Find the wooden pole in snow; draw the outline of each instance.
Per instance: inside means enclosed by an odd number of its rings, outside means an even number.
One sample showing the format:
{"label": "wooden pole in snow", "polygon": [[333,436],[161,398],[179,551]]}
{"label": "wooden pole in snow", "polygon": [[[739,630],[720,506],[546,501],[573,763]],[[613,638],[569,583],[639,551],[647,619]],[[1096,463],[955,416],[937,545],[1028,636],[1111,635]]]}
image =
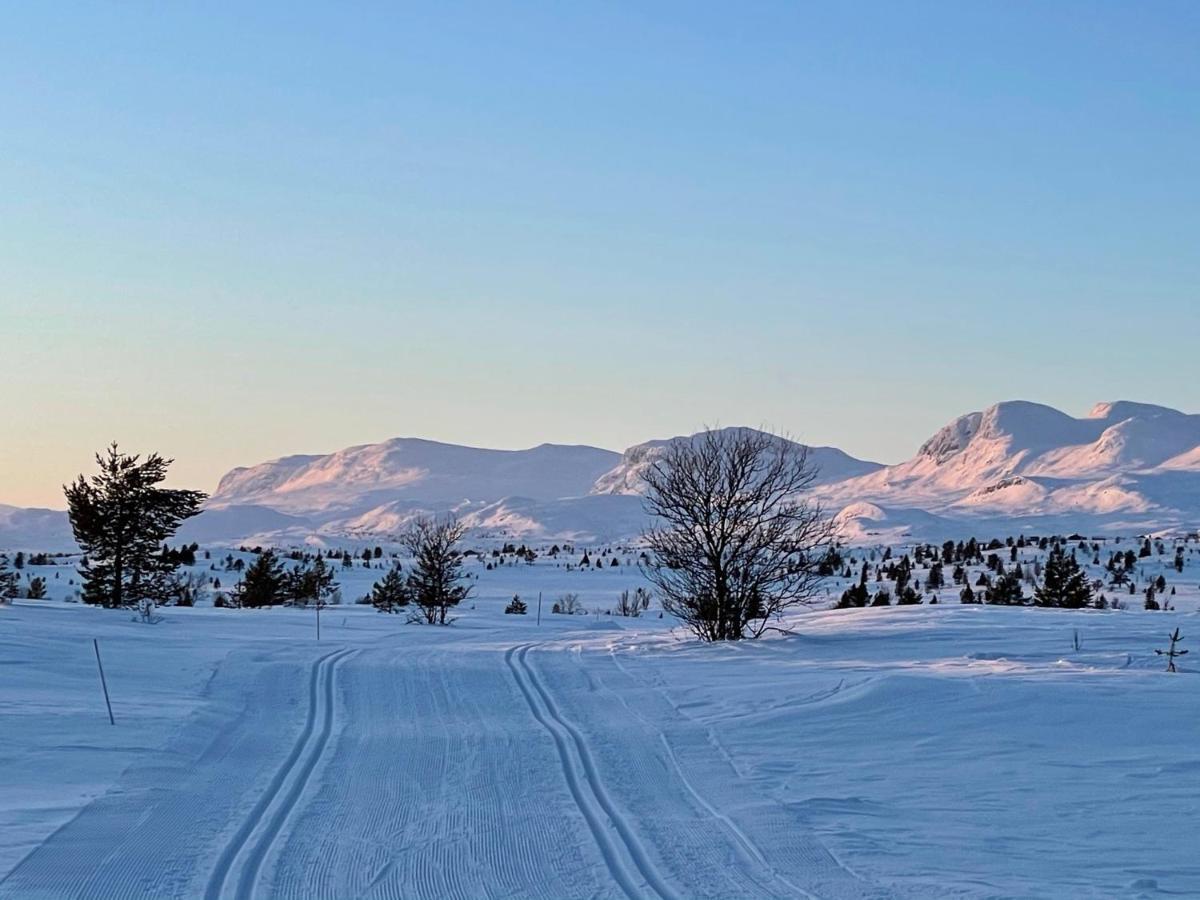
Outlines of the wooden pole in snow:
{"label": "wooden pole in snow", "polygon": [[93,641],[95,653],[108,713],[110,721],[110,725],[115,725],[115,721],[113,714],[105,677],[98,646],[98,640],[94,638]]}
{"label": "wooden pole in snow", "polygon": [[542,592],[539,591],[538,602],[537,625],[540,626],[541,611],[542,605]]}

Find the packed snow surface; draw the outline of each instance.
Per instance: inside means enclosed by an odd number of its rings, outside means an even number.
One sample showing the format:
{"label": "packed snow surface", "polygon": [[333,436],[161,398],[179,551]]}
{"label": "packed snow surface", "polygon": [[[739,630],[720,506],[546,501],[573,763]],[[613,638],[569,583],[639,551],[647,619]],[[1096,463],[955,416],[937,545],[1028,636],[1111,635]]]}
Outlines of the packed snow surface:
{"label": "packed snow surface", "polygon": [[[1200,768],[1198,667],[1169,676],[1155,651],[1177,625],[1190,641],[1200,634],[1192,554],[1172,611],[1068,611],[959,605],[948,590],[939,605],[803,612],[787,621],[791,633],[734,645],[699,645],[653,608],[636,620],[606,614],[618,590],[639,584],[636,565],[570,569],[543,556],[535,565],[469,566],[476,592],[450,627],[416,626],[357,604],[327,608],[317,642],[314,610],[165,609],[158,625],[68,602],[64,579],[51,579],[52,597],[0,609],[0,898],[76,897],[721,897],[1200,897],[1196,815]],[[380,570],[357,565],[340,575],[347,601],[363,593]],[[117,721],[109,726],[91,639],[98,639]],[[553,615],[553,598],[578,591],[588,615]],[[504,615],[502,606],[517,592],[530,604],[527,616]]]}

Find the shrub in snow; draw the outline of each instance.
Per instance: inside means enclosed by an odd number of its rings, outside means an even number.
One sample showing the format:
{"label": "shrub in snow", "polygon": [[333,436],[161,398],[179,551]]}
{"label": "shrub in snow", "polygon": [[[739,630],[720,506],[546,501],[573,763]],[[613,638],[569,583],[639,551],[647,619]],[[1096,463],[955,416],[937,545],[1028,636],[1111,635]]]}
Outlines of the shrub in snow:
{"label": "shrub in snow", "polygon": [[629,617],[638,617],[649,608],[651,594],[645,589],[639,586],[632,593],[628,590],[624,590],[619,594],[616,610],[618,615]]}
{"label": "shrub in snow", "polygon": [[580,614],[585,612],[579,595],[575,593],[567,593],[560,596],[555,602],[552,607],[552,613],[568,615]]}
{"label": "shrub in snow", "polygon": [[516,614],[523,615],[527,614],[527,605],[515,594],[511,602],[507,605],[504,611],[507,614]]}

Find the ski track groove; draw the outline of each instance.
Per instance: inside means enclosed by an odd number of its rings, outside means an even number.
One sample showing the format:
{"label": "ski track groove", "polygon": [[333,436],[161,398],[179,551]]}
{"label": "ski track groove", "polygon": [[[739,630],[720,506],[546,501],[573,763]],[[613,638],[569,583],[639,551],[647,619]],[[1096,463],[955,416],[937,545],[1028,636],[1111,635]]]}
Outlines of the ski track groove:
{"label": "ski track groove", "polygon": [[[218,900],[227,895],[226,886],[248,846],[249,851],[241,865],[234,896],[252,897],[257,877],[283,826],[297,804],[328,742],[332,729],[334,697],[333,691],[335,670],[343,660],[356,651],[340,650],[323,656],[313,664],[310,680],[309,709],[305,726],[291,752],[249,814],[222,852],[210,876],[204,900]],[[265,820],[268,824],[256,840],[253,836]],[[322,721],[320,733],[314,738],[318,719]],[[283,790],[282,803],[276,805]],[[269,817],[272,806],[276,807]]]}
{"label": "ski track groove", "polygon": [[[800,896],[817,900],[832,897],[884,898],[894,896],[894,892],[888,888],[871,883],[847,865],[820,838],[812,837],[814,846],[804,849],[798,845],[792,848],[793,862],[802,866],[796,871],[820,871],[822,859],[833,864],[838,872],[849,880],[848,885],[843,878],[822,878],[819,884],[802,887],[784,876],[778,867],[768,863],[760,847],[725,815],[719,812],[696,791],[683,773],[682,768],[660,724],[649,721],[634,711],[619,693],[605,687],[619,698],[627,710],[658,732],[668,754],[668,758],[685,788],[699,803],[732,830],[736,840],[743,850],[751,852],[756,859],[762,861],[773,878]],[[660,673],[651,670],[647,683],[682,719],[702,729],[709,743],[726,762],[741,780],[749,782],[747,774],[743,772],[710,726],[689,715],[670,695]],[[797,701],[776,704],[775,709],[796,708],[822,702],[842,692],[846,686],[843,678],[835,687],[814,693]],[[608,658],[627,679],[639,681],[621,661],[613,646],[608,646]],[[856,687],[874,680],[869,678],[850,687]],[[779,826],[784,829],[790,824],[780,821]]]}
{"label": "ski track groove", "polygon": [[542,728],[529,717],[528,702],[509,674],[503,649],[474,657],[465,669],[448,656],[446,647],[424,648],[398,656],[394,648],[367,649],[339,679],[339,727],[328,751],[338,762],[338,778],[322,778],[277,843],[269,884],[272,896],[285,900],[342,896],[376,900],[428,898],[432,900],[474,900],[492,897],[583,900],[625,895],[607,872],[560,772],[556,746],[537,737]]}
{"label": "ski track groove", "polygon": [[[672,900],[677,896],[657,871],[638,838],[616,810],[604,789],[600,776],[582,734],[563,718],[526,658],[530,645],[511,648],[504,656],[535,718],[552,736],[556,744],[569,789],[595,838],[601,853],[612,875],[627,896],[635,899],[644,896],[643,888],[635,883],[623,861],[617,846],[607,833],[604,822],[606,816],[618,835],[625,851],[647,886],[665,900]],[[570,749],[571,745],[584,775],[585,789],[579,778]]]}
{"label": "ski track groove", "polygon": [[[665,732],[660,727],[632,708],[624,696],[601,681],[600,686],[619,701],[629,712],[655,731],[658,735],[667,757],[681,784],[700,809],[722,826],[734,841],[734,846],[745,861],[764,870],[770,880],[778,881],[796,895],[811,900],[821,900],[817,895],[791,882],[770,864],[760,847],[727,815],[718,809],[704,797],[687,776]],[[608,654],[615,667],[629,679],[633,677],[618,660],[613,648],[609,647]],[[596,679],[588,673],[589,684],[597,684]],[[842,687],[840,682],[829,694],[835,694]]]}

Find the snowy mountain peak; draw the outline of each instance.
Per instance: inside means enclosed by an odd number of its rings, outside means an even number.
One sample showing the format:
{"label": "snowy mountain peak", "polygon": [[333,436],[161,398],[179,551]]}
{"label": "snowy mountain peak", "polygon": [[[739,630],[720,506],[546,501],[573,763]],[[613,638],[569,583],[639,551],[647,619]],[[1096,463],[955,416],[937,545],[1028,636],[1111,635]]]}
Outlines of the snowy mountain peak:
{"label": "snowy mountain peak", "polygon": [[1188,416],[1180,411],[1167,407],[1130,401],[1111,401],[1096,404],[1088,414],[1087,418],[1107,420],[1111,422],[1117,422],[1132,418],[1149,419],[1160,419],[1164,418],[1173,419],[1188,418]]}
{"label": "snowy mountain peak", "polygon": [[955,419],[924,443],[913,459],[863,477],[825,486],[821,491],[827,504],[867,501],[890,511],[891,518],[905,520],[907,510],[996,522],[999,517],[1021,517],[1017,528],[1033,529],[1040,520],[1049,528],[1103,528],[1106,521],[1118,528],[1156,530],[1167,523],[1189,528],[1200,510],[1200,417],[1155,405],[1123,401],[1100,403],[1084,418],[1075,418],[1044,404],[1012,400]]}
{"label": "snowy mountain peak", "polygon": [[980,438],[1008,441],[1013,452],[1044,447],[1059,446],[1086,439],[1091,429],[1086,424],[1050,406],[1027,401],[1007,401],[990,406],[983,414],[980,426]]}
{"label": "snowy mountain peak", "polygon": [[928,458],[939,464],[944,462],[963,450],[978,432],[983,413],[975,412],[960,417],[941,429],[920,447],[918,456]]}
{"label": "snowy mountain peak", "polygon": [[[824,507],[839,516],[844,536],[875,540],[882,534],[952,535],[1066,531],[1131,534],[1172,529],[1194,530],[1200,521],[1200,416],[1130,400],[1099,403],[1079,419],[1037,402],[1009,401],[956,417],[927,440],[912,459],[889,467],[857,459],[833,447],[807,447],[809,458],[820,472],[813,489]],[[696,434],[636,444],[621,454],[593,447],[544,444],[522,450],[490,450],[401,437],[320,455],[295,455],[232,470],[222,478],[202,516],[188,522],[180,536],[203,541],[248,539],[265,544],[394,536],[418,515],[454,513],[480,534],[528,539],[608,540],[635,537],[645,523],[641,496],[645,470],[674,442],[696,440]],[[58,549],[72,543],[64,512],[28,511],[0,507],[0,545]]]}
{"label": "snowy mountain peak", "polygon": [[217,507],[257,503],[294,513],[315,514],[335,509],[360,513],[400,499],[433,502],[472,500],[490,502],[514,495],[544,500],[585,495],[594,481],[620,459],[618,453],[593,447],[544,444],[525,450],[494,450],[461,446],[414,438],[395,438],[378,443],[354,446],[325,455],[286,457],[251,467],[235,469],[222,478],[208,505]]}
{"label": "snowy mountain peak", "polygon": [[[697,440],[701,433],[662,440],[656,440],[633,446],[626,450],[617,466],[597,479],[590,492],[594,494],[619,494],[636,495],[642,492],[644,473],[663,452],[672,444]],[[870,473],[883,467],[879,464],[857,459],[836,448],[803,445],[781,438],[788,445],[807,450],[809,461],[817,471],[816,484],[830,483]],[[757,431],[742,426],[735,426],[721,430],[730,432]]]}

